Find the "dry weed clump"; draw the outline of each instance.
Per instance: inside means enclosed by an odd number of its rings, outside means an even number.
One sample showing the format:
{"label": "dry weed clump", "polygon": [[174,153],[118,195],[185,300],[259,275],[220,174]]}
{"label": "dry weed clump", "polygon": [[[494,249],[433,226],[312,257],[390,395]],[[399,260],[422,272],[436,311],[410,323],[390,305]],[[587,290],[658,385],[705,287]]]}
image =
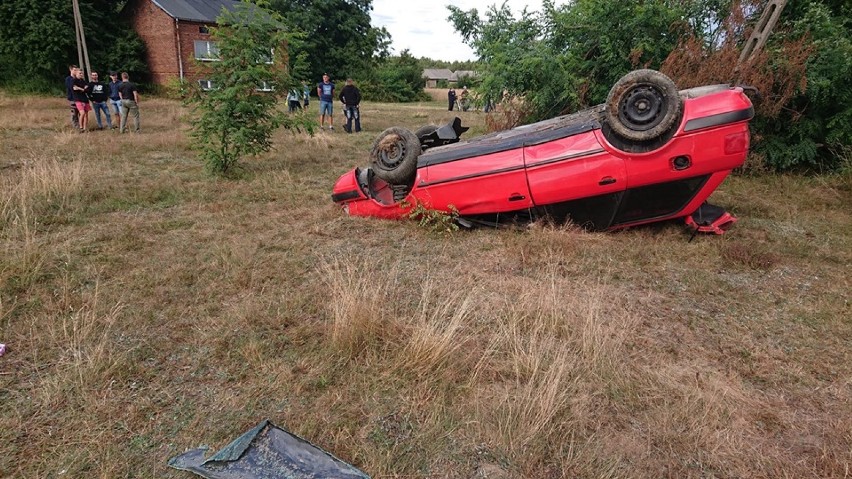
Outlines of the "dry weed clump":
{"label": "dry weed clump", "polygon": [[499,325],[492,333],[488,347],[471,377],[471,388],[476,391],[477,422],[482,426],[482,433],[498,444],[513,457],[522,469],[550,462],[554,446],[569,435],[583,436],[584,416],[597,416],[600,400],[612,388],[628,388],[635,369],[631,365],[624,345],[637,319],[617,306],[607,303],[604,298],[612,297],[611,290],[604,284],[577,283],[563,277],[555,267],[544,273],[544,277],[525,286],[513,301],[500,307],[494,320]]}
{"label": "dry weed clump", "polygon": [[471,296],[476,294],[475,291],[462,296],[458,295],[444,299],[440,293],[436,293],[428,282],[422,286],[421,298],[415,314],[405,322],[406,334],[397,365],[401,370],[413,372],[421,376],[446,368],[457,369],[463,367],[461,359],[461,351],[465,346],[467,333],[475,313],[475,307]]}
{"label": "dry weed clump", "polygon": [[355,357],[372,346],[380,345],[384,340],[396,336],[400,328],[397,318],[396,306],[392,299],[397,291],[397,278],[398,270],[392,268],[379,275],[369,264],[335,260],[326,262],[321,269],[329,296],[327,306],[330,317],[329,334],[332,345],[349,357]]}
{"label": "dry weed clump", "polygon": [[6,263],[8,270],[0,269],[0,278],[11,274],[23,279],[22,284],[27,284],[38,276],[43,260],[44,252],[38,245],[38,235],[50,218],[60,215],[70,207],[71,200],[81,189],[83,165],[79,158],[69,161],[64,161],[54,156],[33,155],[23,161],[13,173],[0,178],[0,248],[5,258],[0,264]]}
{"label": "dry weed clump", "polygon": [[722,257],[730,262],[743,265],[749,268],[763,270],[771,269],[779,263],[781,258],[778,253],[768,250],[767,247],[760,244],[745,244],[737,242],[726,243],[726,245],[722,250]]}
{"label": "dry weed clump", "polygon": [[69,397],[85,398],[108,384],[112,373],[120,363],[126,351],[119,351],[113,340],[114,329],[122,309],[122,304],[116,304],[104,312],[99,305],[99,285],[95,284],[91,292],[83,297],[82,302],[69,299],[70,292],[66,277],[66,288],[59,296],[56,311],[64,311],[59,318],[41,318],[33,320],[33,333],[40,331],[47,340],[45,344],[35,345],[34,351],[44,350],[47,357],[53,352],[59,352],[53,363],[52,374],[42,374],[42,383],[38,389],[42,404],[47,405],[62,404]]}
{"label": "dry weed clump", "polygon": [[485,120],[487,131],[492,132],[507,130],[519,125],[531,113],[531,109],[523,96],[518,96],[504,95],[502,101],[498,102],[494,109],[486,115]]}

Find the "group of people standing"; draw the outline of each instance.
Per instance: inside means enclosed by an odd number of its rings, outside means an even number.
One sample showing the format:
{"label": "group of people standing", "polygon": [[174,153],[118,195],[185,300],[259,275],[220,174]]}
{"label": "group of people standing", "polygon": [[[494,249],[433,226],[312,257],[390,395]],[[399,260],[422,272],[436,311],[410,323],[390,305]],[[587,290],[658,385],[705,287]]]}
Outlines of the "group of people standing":
{"label": "group of people standing", "polygon": [[448,92],[448,111],[452,111],[457,108],[463,111],[468,111],[470,105],[469,90],[465,85],[460,95],[457,94],[454,88],[450,88]]}
{"label": "group of people standing", "polygon": [[[343,103],[344,114],[347,120],[344,129],[347,133],[353,133],[353,121],[354,123],[354,133],[361,132],[360,112],[359,107],[361,100],[361,94],[351,78],[347,78],[346,83],[337,98]],[[333,106],[336,87],[327,73],[322,76],[322,82],[317,84],[317,95],[319,99],[319,121],[321,129],[325,129],[325,121],[327,116],[330,131],[334,131],[333,122]],[[309,91],[307,85],[303,83],[303,93],[295,88],[290,90],[287,98],[289,107],[291,113],[299,109],[300,94],[304,99],[304,110],[307,110],[309,102]]]}
{"label": "group of people standing", "polygon": [[85,80],[83,70],[72,64],[69,68],[69,74],[65,81],[67,96],[71,110],[71,122],[73,127],[83,133],[89,131],[88,120],[90,111],[94,110],[99,131],[104,128],[101,112],[105,116],[107,127],[111,129],[115,128],[109,106],[112,106],[119,123],[120,133],[127,132],[127,119],[131,114],[134,119],[135,133],[140,131],[139,99],[138,88],[136,84],[130,81],[128,73],[122,72],[120,82],[116,71],[109,72],[110,83],[101,83],[97,72],[90,72],[89,82]]}
{"label": "group of people standing", "polygon": [[293,88],[289,90],[287,98],[289,112],[292,113],[298,110],[302,110],[306,111],[308,109],[310,97],[310,89],[305,81],[303,80],[301,90],[298,88]]}

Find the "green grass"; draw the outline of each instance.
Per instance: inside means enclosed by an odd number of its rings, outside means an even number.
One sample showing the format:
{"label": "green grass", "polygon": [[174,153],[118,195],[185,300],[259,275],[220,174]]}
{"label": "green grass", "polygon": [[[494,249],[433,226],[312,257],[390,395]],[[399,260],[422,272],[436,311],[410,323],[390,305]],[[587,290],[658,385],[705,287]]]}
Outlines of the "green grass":
{"label": "green grass", "polygon": [[[385,128],[397,125],[413,128],[450,119],[441,102],[407,105],[365,104],[362,109],[365,133],[347,136],[340,128],[311,137],[279,132],[273,153],[245,161],[235,179],[210,178],[188,146],[181,105],[167,100],[142,100],[142,135],[67,132],[67,105],[59,99],[0,96],[0,323],[0,340],[10,349],[0,360],[0,477],[189,477],[166,467],[168,458],[204,443],[218,448],[267,417],[377,477],[466,477],[498,467],[512,477],[849,477],[852,460],[850,264],[852,260],[852,190],[848,176],[733,176],[712,197],[739,217],[739,222],[723,237],[690,237],[680,224],[668,223],[613,233],[586,233],[571,227],[536,224],[521,230],[430,231],[414,222],[349,218],[329,200],[337,176],[366,161],[371,142]],[[473,135],[486,131],[482,113],[462,113]]]}

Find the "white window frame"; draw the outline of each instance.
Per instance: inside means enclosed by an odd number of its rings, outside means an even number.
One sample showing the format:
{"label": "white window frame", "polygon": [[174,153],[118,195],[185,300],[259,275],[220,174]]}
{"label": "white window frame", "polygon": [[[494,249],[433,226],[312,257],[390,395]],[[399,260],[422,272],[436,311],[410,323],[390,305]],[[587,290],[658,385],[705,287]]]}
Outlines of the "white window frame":
{"label": "white window frame", "polygon": [[[194,50],[195,58],[199,61],[220,61],[218,47],[216,42],[208,40],[194,40]],[[202,56],[199,56],[199,52],[202,52]]]}
{"label": "white window frame", "polygon": [[275,90],[274,86],[265,81],[263,81],[256,89],[256,91],[263,92],[271,92]]}
{"label": "white window frame", "polygon": [[268,58],[269,59],[266,59],[262,60],[262,63],[267,64],[273,64],[274,62],[274,49],[270,49],[270,54]]}
{"label": "white window frame", "polygon": [[208,91],[217,89],[217,88],[213,83],[211,80],[203,79],[198,79],[197,81],[202,91]]}

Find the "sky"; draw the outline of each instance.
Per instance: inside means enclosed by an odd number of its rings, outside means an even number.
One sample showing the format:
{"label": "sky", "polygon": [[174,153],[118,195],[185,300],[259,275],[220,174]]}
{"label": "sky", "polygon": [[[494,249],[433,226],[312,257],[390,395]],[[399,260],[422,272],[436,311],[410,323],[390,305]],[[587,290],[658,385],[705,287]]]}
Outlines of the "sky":
{"label": "sky", "polygon": [[[436,60],[459,61],[476,59],[474,52],[463,43],[461,35],[457,33],[447,19],[449,12],[445,6],[451,3],[465,11],[476,8],[482,17],[489,6],[503,2],[495,0],[439,0],[425,1],[373,0],[372,25],[376,27],[385,27],[392,36],[392,54],[398,54],[407,48],[414,57],[428,57]],[[541,9],[541,0],[507,0],[506,2],[517,16],[526,5],[530,11]],[[557,6],[565,2],[556,1]]]}

